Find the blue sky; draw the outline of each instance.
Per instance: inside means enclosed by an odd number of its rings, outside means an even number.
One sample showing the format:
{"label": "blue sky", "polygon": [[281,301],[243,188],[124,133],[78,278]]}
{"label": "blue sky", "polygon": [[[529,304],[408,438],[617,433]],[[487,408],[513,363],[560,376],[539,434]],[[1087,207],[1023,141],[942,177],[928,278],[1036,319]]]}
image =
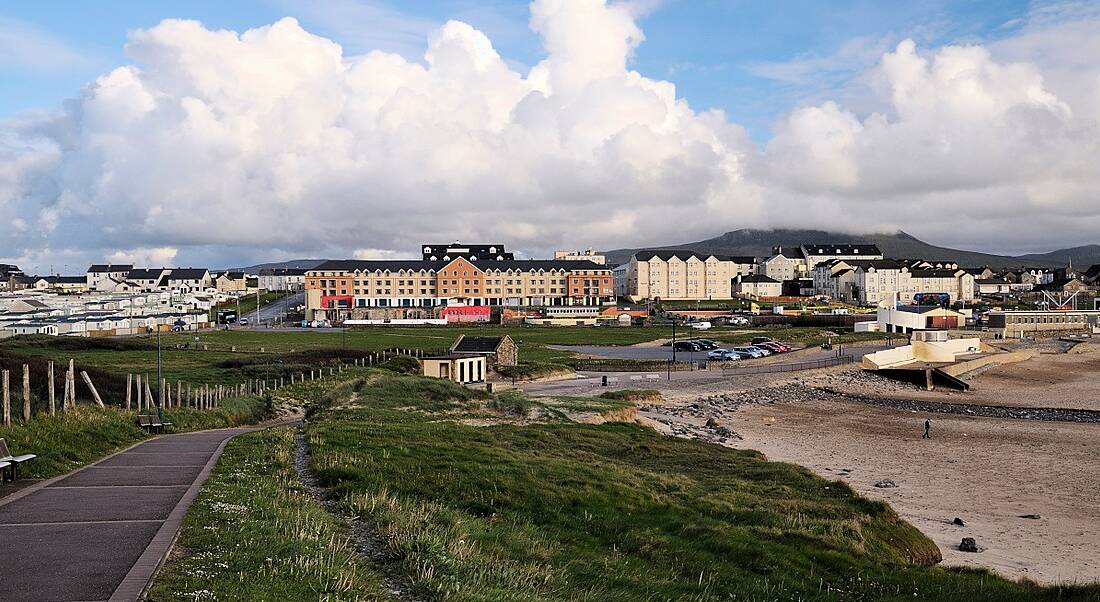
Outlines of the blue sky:
{"label": "blue sky", "polygon": [[[636,53],[633,67],[651,78],[671,80],[695,109],[719,108],[734,122],[746,126],[757,143],[767,142],[774,119],[800,104],[819,102],[825,98],[844,98],[847,86],[859,85],[853,76],[871,66],[900,40],[910,36],[922,46],[989,41],[1011,35],[1028,12],[1029,3],[1017,0],[882,2],[866,0],[809,1],[699,0],[635,0],[645,13],[639,22],[647,38]],[[128,61],[124,48],[129,30],[150,27],[169,17],[198,19],[208,27],[241,31],[289,16],[297,17],[305,29],[339,42],[347,53],[360,53],[377,48],[394,51],[416,60],[424,50],[426,33],[448,19],[464,20],[487,34],[503,57],[519,67],[535,64],[543,55],[537,36],[527,28],[528,3],[522,0],[506,1],[439,0],[389,3],[379,0],[324,0],[313,2],[278,0],[191,1],[187,2],[102,0],[42,0],[34,2],[7,2],[0,9],[0,77],[5,92],[0,96],[0,119],[26,110],[53,109],[98,75]],[[16,43],[36,49],[32,58],[12,51]]]}

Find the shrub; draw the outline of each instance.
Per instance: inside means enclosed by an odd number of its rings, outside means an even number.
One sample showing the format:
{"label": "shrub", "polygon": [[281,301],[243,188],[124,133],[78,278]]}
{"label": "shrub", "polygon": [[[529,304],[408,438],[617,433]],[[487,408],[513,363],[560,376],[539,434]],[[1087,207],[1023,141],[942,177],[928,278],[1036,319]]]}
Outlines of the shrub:
{"label": "shrub", "polygon": [[381,368],[400,374],[405,374],[409,375],[416,374],[420,374],[421,370],[421,366],[419,360],[411,356],[405,355],[399,355],[391,358],[380,365]]}

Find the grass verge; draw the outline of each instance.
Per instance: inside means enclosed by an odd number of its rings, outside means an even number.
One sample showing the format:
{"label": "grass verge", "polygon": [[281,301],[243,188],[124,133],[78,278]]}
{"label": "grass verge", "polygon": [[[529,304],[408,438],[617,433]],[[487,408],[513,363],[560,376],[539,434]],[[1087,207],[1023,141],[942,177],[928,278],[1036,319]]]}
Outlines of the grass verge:
{"label": "grass verge", "polygon": [[393,600],[377,574],[359,557],[342,523],[330,515],[302,484],[294,468],[294,429],[279,428],[239,436],[230,441],[205,487],[189,511],[172,556],[160,572],[148,599],[162,601],[231,600],[357,600]]}

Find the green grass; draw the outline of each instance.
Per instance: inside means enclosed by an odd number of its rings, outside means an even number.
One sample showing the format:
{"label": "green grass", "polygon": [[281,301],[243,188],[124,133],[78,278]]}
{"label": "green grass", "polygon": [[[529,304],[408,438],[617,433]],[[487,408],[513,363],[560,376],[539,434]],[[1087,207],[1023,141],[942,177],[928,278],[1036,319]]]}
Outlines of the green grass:
{"label": "green grass", "polygon": [[229,600],[314,600],[341,601],[392,600],[380,577],[356,551],[343,524],[329,514],[303,486],[294,468],[294,431],[287,427],[239,436],[230,441],[208,482],[188,513],[173,556],[160,571],[148,599],[162,601]]}
{"label": "green grass", "polygon": [[[666,437],[636,425],[618,423],[595,426],[561,422],[533,425],[468,426],[448,420],[454,411],[484,402],[467,389],[439,381],[385,376],[360,383],[353,405],[320,412],[309,426],[312,462],[322,483],[331,488],[348,512],[371,519],[396,559],[405,581],[430,600],[551,600],[980,599],[984,600],[1097,599],[1100,588],[1059,590],[1014,583],[980,571],[959,571],[928,567],[940,558],[936,546],[882,503],[862,499],[843,483],[826,481],[797,466],[765,461],[760,454]],[[518,398],[498,398],[488,405],[505,414],[527,409]]]}
{"label": "green grass", "polygon": [[[21,476],[29,478],[47,478],[63,474],[151,436],[135,425],[136,412],[128,412],[114,408],[101,409],[97,407],[79,405],[76,410],[52,416],[36,416],[28,424],[15,423],[9,427],[0,427],[0,436],[8,441],[10,450],[16,454],[33,453],[39,457],[19,469]],[[259,422],[265,418],[265,403],[256,396],[224,400],[219,407],[208,410],[177,408],[165,410],[165,419],[174,424],[168,432],[181,432],[235,426]]]}
{"label": "green grass", "polygon": [[[984,571],[950,570],[929,566],[940,557],[935,545],[882,503],[862,499],[843,483],[826,481],[797,466],[765,461],[760,454],[663,436],[633,424],[581,425],[562,419],[524,425],[516,417],[566,407],[622,407],[647,391],[615,391],[598,398],[528,399],[515,390],[494,396],[444,381],[360,369],[337,379],[303,383],[279,393],[321,396],[307,427],[313,469],[345,512],[370,524],[383,553],[366,558],[355,554],[341,525],[304,491],[291,465],[292,438],[287,429],[239,437],[230,443],[203,495],[189,513],[180,541],[182,556],[168,563],[155,584],[151,600],[268,599],[388,600],[378,575],[385,572],[422,600],[500,601],[603,600],[1097,600],[1100,587],[1046,588],[1008,581]],[[491,426],[472,426],[458,422],[472,416]]]}

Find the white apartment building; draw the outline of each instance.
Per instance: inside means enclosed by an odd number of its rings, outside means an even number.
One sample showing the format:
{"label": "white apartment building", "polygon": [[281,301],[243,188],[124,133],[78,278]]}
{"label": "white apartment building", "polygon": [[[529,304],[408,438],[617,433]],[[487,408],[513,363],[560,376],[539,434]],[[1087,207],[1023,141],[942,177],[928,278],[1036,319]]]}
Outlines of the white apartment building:
{"label": "white apartment building", "polygon": [[606,257],[593,251],[593,249],[589,248],[583,251],[559,250],[554,253],[554,259],[562,261],[590,261],[598,265],[606,265]]}
{"label": "white apartment building", "polygon": [[646,299],[685,300],[729,299],[733,294],[733,282],[737,277],[756,273],[756,258],[709,255],[686,250],[638,251],[628,263],[613,270],[617,295],[636,302]]}
{"label": "white apartment building", "polygon": [[882,260],[883,255],[880,249],[874,244],[827,243],[829,244],[803,244],[797,247],[773,247],[773,255],[762,262],[759,272],[781,282],[810,276],[819,264],[840,260]]}
{"label": "white apartment building", "polygon": [[892,303],[897,299],[904,303],[912,301],[914,295],[921,293],[946,293],[955,301],[971,301],[975,299],[975,285],[974,276],[951,262],[937,262],[894,260],[834,260],[818,264],[813,271],[815,293],[829,296],[835,299],[861,305],[878,305],[882,303]]}
{"label": "white apartment building", "polygon": [[87,288],[93,291],[103,290],[105,284],[108,289],[113,289],[117,282],[125,280],[134,266],[131,264],[95,264],[90,266],[86,274],[87,284]]}
{"label": "white apartment building", "polygon": [[269,291],[300,291],[304,289],[305,283],[305,277],[307,270],[303,268],[269,268],[260,270],[259,275],[259,288]]}

